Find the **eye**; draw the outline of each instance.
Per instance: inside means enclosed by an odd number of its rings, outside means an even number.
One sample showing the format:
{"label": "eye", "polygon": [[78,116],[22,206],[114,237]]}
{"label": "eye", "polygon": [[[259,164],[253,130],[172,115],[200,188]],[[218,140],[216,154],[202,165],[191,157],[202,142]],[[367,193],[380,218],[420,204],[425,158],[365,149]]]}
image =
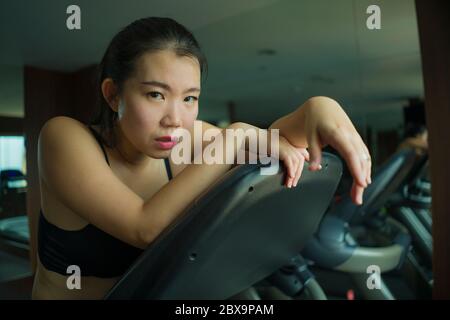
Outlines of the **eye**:
{"label": "eye", "polygon": [[186,99],[192,98],[192,100],[186,102],[193,102],[194,102],[198,100],[198,98],[194,96],[189,96],[184,100],[186,101]]}
{"label": "eye", "polygon": [[150,96],[153,98],[157,98],[158,96],[163,97],[163,95],[161,93],[157,92],[156,92],[152,91],[154,92],[149,92],[145,95]]}

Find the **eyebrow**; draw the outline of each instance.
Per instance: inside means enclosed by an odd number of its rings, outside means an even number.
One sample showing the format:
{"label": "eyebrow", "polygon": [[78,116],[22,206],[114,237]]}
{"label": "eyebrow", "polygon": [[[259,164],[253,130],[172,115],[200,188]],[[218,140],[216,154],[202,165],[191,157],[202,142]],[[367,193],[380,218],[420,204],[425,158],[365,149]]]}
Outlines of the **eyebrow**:
{"label": "eyebrow", "polygon": [[[144,81],[140,83],[146,85],[148,85],[157,86],[169,91],[172,91],[170,86],[169,85],[162,82],[156,81]],[[200,88],[194,87],[184,91],[183,93],[196,92],[200,92]]]}

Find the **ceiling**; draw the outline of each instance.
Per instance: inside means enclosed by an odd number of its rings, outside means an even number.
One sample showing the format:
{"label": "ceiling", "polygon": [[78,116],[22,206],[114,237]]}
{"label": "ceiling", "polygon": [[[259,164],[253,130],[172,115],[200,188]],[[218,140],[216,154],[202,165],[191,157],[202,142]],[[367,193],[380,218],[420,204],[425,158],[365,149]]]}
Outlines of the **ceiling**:
{"label": "ceiling", "polygon": [[[29,65],[56,70],[72,71],[87,65],[99,62],[109,41],[122,27],[139,18],[147,16],[170,16],[192,31],[202,47],[208,59],[209,69],[208,77],[202,88],[199,119],[210,120],[228,119],[227,103],[232,100],[236,106],[236,113],[239,120],[255,124],[268,123],[291,111],[311,96],[324,95],[332,97],[340,103],[359,127],[389,128],[399,126],[402,120],[402,109],[409,97],[423,97],[423,89],[418,36],[414,0],[377,1],[371,0],[197,0],[174,1],[135,0],[123,1],[116,0],[78,1],[51,0],[31,1],[17,0],[0,3],[0,115],[23,117],[23,65]],[[81,30],[67,30],[66,25],[66,7],[76,3],[81,9]],[[366,27],[367,7],[375,3],[381,8],[381,30],[370,30]],[[259,55],[259,50],[273,49],[276,55]]]}

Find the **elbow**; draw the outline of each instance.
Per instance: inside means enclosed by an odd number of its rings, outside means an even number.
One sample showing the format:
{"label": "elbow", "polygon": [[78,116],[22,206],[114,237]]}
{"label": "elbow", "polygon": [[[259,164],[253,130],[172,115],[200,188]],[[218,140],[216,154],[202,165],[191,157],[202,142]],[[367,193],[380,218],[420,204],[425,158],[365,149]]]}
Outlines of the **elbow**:
{"label": "elbow", "polygon": [[160,232],[156,232],[154,227],[145,227],[145,229],[142,225],[139,229],[136,241],[139,248],[143,249],[147,248],[150,244],[154,242],[154,241],[157,237],[159,233]]}
{"label": "elbow", "polygon": [[226,128],[227,129],[235,129],[244,128],[244,124],[241,122],[232,122],[234,123],[230,123]]}
{"label": "elbow", "polygon": [[314,96],[309,98],[308,98],[306,102],[304,103],[309,104],[323,103],[332,104],[338,104],[338,102],[336,100],[326,96]]}
{"label": "elbow", "polygon": [[162,229],[158,227],[158,224],[153,221],[149,221],[146,219],[147,221],[143,221],[139,222],[137,228],[136,243],[139,248],[144,249],[154,242],[157,237],[161,233]]}
{"label": "elbow", "polygon": [[313,96],[309,98],[308,97],[307,101],[322,100],[327,100],[329,99],[333,100],[332,98],[325,96]]}

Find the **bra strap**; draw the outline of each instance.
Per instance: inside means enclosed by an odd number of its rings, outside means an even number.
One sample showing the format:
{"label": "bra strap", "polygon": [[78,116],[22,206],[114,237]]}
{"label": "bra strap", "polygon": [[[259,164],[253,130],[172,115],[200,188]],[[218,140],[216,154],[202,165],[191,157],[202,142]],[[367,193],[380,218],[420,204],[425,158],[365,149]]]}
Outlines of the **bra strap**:
{"label": "bra strap", "polygon": [[166,158],[164,159],[165,163],[166,169],[168,176],[169,180],[173,179],[172,178],[172,172],[170,166],[169,158]]}
{"label": "bra strap", "polygon": [[88,126],[91,131],[93,134],[95,138],[99,144],[104,154],[106,161],[110,167],[110,165],[109,161],[107,155],[107,154],[102,143],[101,144],[101,139],[98,133],[90,126]]}

